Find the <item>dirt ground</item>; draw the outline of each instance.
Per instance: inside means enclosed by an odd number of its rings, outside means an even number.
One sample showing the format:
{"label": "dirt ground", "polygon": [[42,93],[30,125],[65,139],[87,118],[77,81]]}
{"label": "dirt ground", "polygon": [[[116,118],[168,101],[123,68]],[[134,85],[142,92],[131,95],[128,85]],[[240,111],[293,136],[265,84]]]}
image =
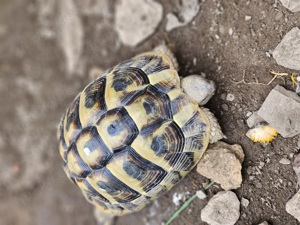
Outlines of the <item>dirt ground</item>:
{"label": "dirt ground", "polygon": [[[235,191],[240,200],[243,196],[251,202],[247,208],[241,207],[241,215],[237,225],[258,224],[265,220],[274,225],[295,225],[300,223],[285,211],[285,204],[296,192],[296,178],[290,165],[279,164],[280,159],[285,158],[291,159],[299,137],[285,139],[279,136],[269,145],[255,144],[245,136],[247,130],[246,115],[258,109],[270,91],[276,84],[280,84],[290,90],[294,90],[290,81],[276,80],[270,85],[246,84],[233,82],[242,80],[244,75],[247,82],[260,82],[267,83],[272,77],[269,72],[270,69],[282,72],[293,72],[277,65],[274,59],[265,54],[276,47],[284,35],[295,26],[299,27],[300,13],[291,13],[278,2],[274,0],[208,0],[200,2],[200,12],[191,23],[167,33],[165,29],[165,16],[154,34],[136,47],[132,48],[121,45],[113,26],[113,16],[103,25],[104,17],[97,14],[81,14],[84,31],[84,50],[81,57],[84,62],[80,72],[70,74],[66,72],[64,56],[54,33],[46,37],[40,34],[39,5],[41,1],[1,0],[0,5],[0,131],[0,225],[45,225],[95,225],[92,206],[85,201],[79,190],[67,179],[62,170],[62,161],[58,151],[56,136],[56,127],[61,116],[69,103],[82,88],[90,82],[89,73],[92,67],[108,68],[123,60],[150,49],[167,39],[174,46],[175,54],[178,59],[182,76],[197,73],[204,73],[217,84],[217,93],[207,105],[217,116],[230,144],[239,143],[245,151],[245,160],[243,164],[243,186]],[[207,179],[200,176],[194,169],[184,180],[167,194],[139,212],[116,219],[116,225],[142,224],[153,225],[160,225],[168,219],[177,208],[172,199],[175,193],[191,193],[185,197],[193,195]],[[200,213],[207,201],[196,199],[171,225],[206,224],[201,222]],[[164,14],[176,11],[175,4],[159,0],[164,7]],[[218,187],[213,187],[208,192],[209,198],[218,191]],[[113,15],[115,1],[110,1],[109,12]],[[234,94],[233,102],[225,99],[226,93]],[[55,20],[55,16],[50,13],[47,21]]]}

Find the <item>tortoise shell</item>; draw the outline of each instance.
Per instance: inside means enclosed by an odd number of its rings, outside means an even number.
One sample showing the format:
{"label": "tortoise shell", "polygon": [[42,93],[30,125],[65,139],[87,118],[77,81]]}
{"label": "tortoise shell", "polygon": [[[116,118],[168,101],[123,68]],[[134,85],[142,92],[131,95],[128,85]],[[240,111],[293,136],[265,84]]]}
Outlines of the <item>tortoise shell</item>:
{"label": "tortoise shell", "polygon": [[62,118],[58,130],[59,150],[64,162],[64,169],[67,175],[82,191],[86,199],[103,212],[120,215],[140,210],[148,203],[164,194],[181,180],[197,163],[206,149],[209,142],[210,125],[207,117],[195,101],[182,91],[178,74],[168,56],[163,53],[155,52],[148,52],[123,62],[108,70],[100,77],[89,84],[73,101]]}

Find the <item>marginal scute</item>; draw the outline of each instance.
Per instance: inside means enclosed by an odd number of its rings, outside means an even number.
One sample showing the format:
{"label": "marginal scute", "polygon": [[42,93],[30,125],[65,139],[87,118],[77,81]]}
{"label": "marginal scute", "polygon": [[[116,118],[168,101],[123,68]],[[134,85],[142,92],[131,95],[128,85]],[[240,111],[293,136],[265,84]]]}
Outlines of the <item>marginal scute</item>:
{"label": "marginal scute", "polygon": [[73,143],[69,148],[67,154],[67,166],[70,171],[72,174],[73,175],[77,177],[84,178],[88,176],[92,171],[90,167],[85,163],[79,155],[75,143]]}
{"label": "marginal scute", "polygon": [[71,104],[66,114],[64,121],[64,129],[63,131],[65,139],[67,146],[69,146],[76,138],[78,134],[81,130],[82,129],[81,122],[79,116],[79,103],[80,95],[78,95]]}
{"label": "marginal scute", "polygon": [[92,185],[92,187],[105,197],[109,195],[113,200],[110,202],[115,203],[120,203],[129,202],[139,197],[140,197],[141,194],[137,192],[128,186],[118,179],[106,168],[102,168],[102,169],[95,171],[87,178],[88,182]]}
{"label": "marginal scute", "polygon": [[148,52],[125,61],[107,70],[80,93],[70,105],[68,110],[62,118],[58,130],[59,150],[64,162],[64,170],[70,180],[78,186],[87,200],[94,205],[102,212],[119,215],[137,211],[143,208],[146,204],[164,194],[180,181],[197,163],[207,147],[209,140],[210,124],[204,112],[199,108],[198,104],[182,91],[178,74],[168,55],[160,52]]}
{"label": "marginal scute", "polygon": [[85,88],[81,94],[80,98],[79,111],[80,120],[83,127],[89,126],[95,124],[95,123],[99,117],[100,116],[105,113],[107,109],[106,104],[104,97],[106,81],[106,77],[102,77],[97,79],[91,83]]}

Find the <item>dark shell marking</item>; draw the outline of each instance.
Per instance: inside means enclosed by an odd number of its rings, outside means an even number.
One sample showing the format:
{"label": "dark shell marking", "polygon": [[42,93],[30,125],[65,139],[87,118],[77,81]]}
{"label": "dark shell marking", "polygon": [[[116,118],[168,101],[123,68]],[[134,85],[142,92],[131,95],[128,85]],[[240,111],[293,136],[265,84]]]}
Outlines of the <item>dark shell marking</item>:
{"label": "dark shell marking", "polygon": [[151,52],[143,54],[123,62],[109,70],[101,77],[92,82],[76,97],[63,117],[58,131],[59,149],[64,162],[64,169],[69,178],[79,186],[87,200],[104,212],[116,214],[123,214],[136,211],[142,208],[151,200],[155,199],[165,193],[182,179],[195,165],[202,155],[208,144],[209,132],[208,120],[197,104],[179,89],[179,77],[165,54]]}

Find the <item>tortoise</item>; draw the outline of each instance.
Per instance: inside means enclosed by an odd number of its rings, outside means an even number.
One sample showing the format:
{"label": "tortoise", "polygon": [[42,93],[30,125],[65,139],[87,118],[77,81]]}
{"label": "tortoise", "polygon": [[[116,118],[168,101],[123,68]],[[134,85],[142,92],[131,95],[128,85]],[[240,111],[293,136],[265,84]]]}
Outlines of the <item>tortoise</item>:
{"label": "tortoise", "polygon": [[140,210],[151,201],[163,195],[186,176],[198,162],[209,144],[218,141],[224,137],[220,127],[214,115],[207,109],[199,106],[197,102],[180,88],[180,79],[178,73],[178,64],[172,52],[164,44],[151,51],[138,55],[107,70],[100,76],[85,87],[82,92],[77,95],[62,118],[58,129],[59,151],[64,163],[64,170],[70,180],[80,188],[86,199],[102,212],[114,215],[122,215]]}

